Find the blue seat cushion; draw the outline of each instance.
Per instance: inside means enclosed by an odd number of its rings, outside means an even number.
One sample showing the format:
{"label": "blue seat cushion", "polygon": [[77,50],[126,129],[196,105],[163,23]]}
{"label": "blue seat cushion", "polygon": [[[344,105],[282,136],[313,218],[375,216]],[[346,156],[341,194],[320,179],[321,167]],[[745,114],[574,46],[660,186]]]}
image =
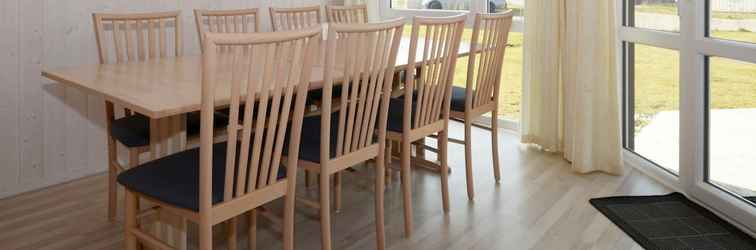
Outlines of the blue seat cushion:
{"label": "blue seat cushion", "polygon": [[[138,113],[130,116],[114,120],[111,127],[111,135],[119,142],[128,147],[135,147],[148,146],[150,142],[150,131],[149,118]],[[187,135],[198,135],[200,130],[201,122],[200,112],[192,112],[187,114]],[[228,125],[228,117],[216,112],[214,123],[214,127],[220,127]]]}
{"label": "blue seat cushion", "polygon": [[[196,136],[200,134],[201,122],[201,112],[197,111],[195,112],[187,113],[186,121],[187,121],[186,129],[187,135],[192,136]],[[219,128],[224,127],[228,125],[228,116],[224,114],[222,110],[215,112],[213,123],[215,128]]]}
{"label": "blue seat cushion", "polygon": [[[321,140],[321,116],[312,116],[310,117],[304,117],[302,125],[302,133],[300,137],[299,158],[301,160],[305,160],[311,162],[320,163],[320,156],[321,148],[320,144]],[[330,147],[330,152],[329,156],[333,159],[336,155],[337,133],[338,129],[338,112],[331,114]],[[288,142],[284,147],[284,152],[289,152]]]}
{"label": "blue seat cushion", "polygon": [[454,86],[452,88],[451,102],[450,109],[454,111],[464,112],[465,110],[466,88]]}
{"label": "blue seat cushion", "polygon": [[128,147],[140,147],[149,145],[149,132],[150,134],[149,118],[140,114],[135,114],[133,115],[114,120],[111,125],[111,130],[110,132],[114,139]]}
{"label": "blue seat cushion", "polygon": [[[199,147],[158,159],[127,170],[118,175],[117,181],[130,190],[171,205],[199,212]],[[221,142],[213,145],[212,179],[212,204],[222,203],[224,197],[226,153],[227,143]],[[286,173],[285,168],[280,166],[277,179],[285,178]]]}

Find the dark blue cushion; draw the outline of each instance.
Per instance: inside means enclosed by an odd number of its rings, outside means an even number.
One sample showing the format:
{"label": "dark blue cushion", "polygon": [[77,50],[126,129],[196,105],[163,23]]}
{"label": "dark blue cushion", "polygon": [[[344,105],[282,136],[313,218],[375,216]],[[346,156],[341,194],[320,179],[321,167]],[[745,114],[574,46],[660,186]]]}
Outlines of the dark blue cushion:
{"label": "dark blue cushion", "polygon": [[454,111],[464,112],[465,110],[466,88],[459,87],[455,86],[452,87],[452,92],[450,109]]}
{"label": "dark blue cushion", "polygon": [[[133,191],[165,203],[194,211],[199,211],[199,148],[195,148],[152,161],[122,172],[117,179],[120,184]],[[213,144],[212,194],[212,204],[223,202],[225,184],[226,142]],[[286,172],[282,165],[279,169],[277,179],[285,178]]]}
{"label": "dark blue cushion", "polygon": [[[195,112],[187,113],[187,118],[186,116],[187,122],[186,129],[187,135],[192,136],[196,136],[200,134],[201,124],[201,114],[200,110]],[[228,125],[228,116],[221,110],[215,112],[215,116],[213,122],[215,128],[220,128],[224,127]]]}
{"label": "dark blue cushion", "polygon": [[[300,137],[299,159],[317,163],[320,163],[321,122],[321,116],[312,116],[303,118],[302,133]],[[334,158],[336,155],[337,133],[338,129],[338,112],[331,114],[330,151],[330,157]],[[285,144],[284,152],[288,152],[288,143]]]}
{"label": "dark blue cushion", "polygon": [[134,115],[121,118],[113,121],[110,132],[114,139],[128,147],[137,147],[149,145],[149,132],[150,134],[149,118],[140,114],[134,114]]}
{"label": "dark blue cushion", "polygon": [[[150,142],[150,131],[149,118],[140,114],[134,114],[134,115],[118,119],[113,122],[111,128],[111,134],[119,142],[128,147],[135,147],[148,146]],[[187,113],[187,135],[199,135],[201,123],[201,116],[199,111],[195,112]],[[222,127],[228,125],[228,118],[220,113],[216,113],[214,120],[214,127]]]}

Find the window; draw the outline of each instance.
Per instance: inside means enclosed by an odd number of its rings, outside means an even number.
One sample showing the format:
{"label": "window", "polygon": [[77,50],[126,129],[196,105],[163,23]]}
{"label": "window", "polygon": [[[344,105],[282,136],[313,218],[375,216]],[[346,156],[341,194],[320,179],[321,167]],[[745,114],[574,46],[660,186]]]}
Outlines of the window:
{"label": "window", "polygon": [[756,1],[739,1],[735,2],[731,0],[710,0],[708,8],[708,28],[709,36],[714,38],[745,42],[756,43]]}
{"label": "window", "polygon": [[626,119],[626,148],[649,160],[655,164],[675,174],[679,173],[679,53],[673,50],[640,44],[625,43],[626,56],[633,60],[626,60],[625,73],[627,78],[625,87],[626,95]]}
{"label": "window", "polygon": [[391,0],[391,8],[400,9],[414,9],[437,10],[457,10],[470,11],[470,0]]}
{"label": "window", "polygon": [[616,0],[619,6],[623,6],[623,23],[618,27],[619,45],[622,49],[623,89],[623,141],[627,163],[682,191],[688,196],[716,210],[732,223],[756,231],[756,171],[754,167],[756,142],[756,63],[756,1],[750,0]]}
{"label": "window", "polygon": [[735,194],[745,197],[755,197],[750,201],[756,204],[756,183],[753,178],[756,174],[756,168],[752,167],[756,159],[756,154],[753,153],[756,148],[756,119],[756,64],[718,57],[710,57],[708,61],[709,72],[708,87],[709,91],[708,114],[708,161],[707,176],[708,182]]}
{"label": "window", "polygon": [[678,14],[677,0],[627,0],[626,17],[628,21],[627,26],[632,27],[672,32],[678,32],[680,27],[680,20]]}

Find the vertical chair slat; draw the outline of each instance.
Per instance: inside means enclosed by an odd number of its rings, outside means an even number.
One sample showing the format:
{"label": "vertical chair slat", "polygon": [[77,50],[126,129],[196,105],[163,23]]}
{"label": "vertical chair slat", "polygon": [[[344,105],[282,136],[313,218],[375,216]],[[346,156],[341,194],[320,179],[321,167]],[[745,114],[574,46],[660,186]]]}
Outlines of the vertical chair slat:
{"label": "vertical chair slat", "polygon": [[321,23],[320,16],[320,5],[315,6],[286,8],[275,8],[273,7],[269,9],[272,27],[274,31],[293,30],[303,29],[312,26],[317,25]]}
{"label": "vertical chair slat", "polygon": [[[232,53],[230,66],[231,68],[231,79],[230,83],[231,87],[231,95],[229,113],[229,124],[227,127],[227,139],[225,173],[225,183],[233,183],[237,162],[236,163],[237,157],[238,127],[237,123],[238,119],[238,113],[240,102],[241,76],[239,71],[241,70],[240,56],[238,53]],[[224,185],[224,201],[230,201],[234,196],[233,185]],[[234,47],[235,51],[236,52],[237,47]]]}
{"label": "vertical chair slat", "polygon": [[116,21],[111,22],[111,23],[113,27],[113,35],[114,49],[117,61],[119,63],[123,62],[123,58],[120,34],[120,22]]}
{"label": "vertical chair slat", "polygon": [[130,61],[135,61],[134,56],[135,54],[134,49],[134,45],[133,36],[130,28],[131,26],[129,22],[127,21],[124,28],[126,44],[126,48],[127,60]]}

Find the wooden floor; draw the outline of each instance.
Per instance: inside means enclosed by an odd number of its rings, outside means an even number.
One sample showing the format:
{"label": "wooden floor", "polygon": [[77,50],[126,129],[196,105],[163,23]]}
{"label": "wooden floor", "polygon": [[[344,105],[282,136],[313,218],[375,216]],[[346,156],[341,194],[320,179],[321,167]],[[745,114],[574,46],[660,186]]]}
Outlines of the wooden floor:
{"label": "wooden floor", "polygon": [[[387,248],[394,249],[641,249],[638,245],[587,203],[589,198],[616,195],[666,194],[669,190],[637,171],[631,170],[624,176],[611,176],[602,174],[578,175],[570,171],[568,164],[557,155],[539,152],[520,145],[515,134],[501,133],[502,182],[495,185],[491,166],[489,134],[481,129],[473,132],[476,199],[474,203],[468,202],[465,185],[463,148],[459,145],[452,145],[450,163],[453,169],[450,179],[450,213],[444,214],[441,207],[440,178],[434,173],[419,169],[413,171],[414,226],[416,232],[411,239],[403,238],[403,224],[401,194],[397,175],[386,191],[386,220]],[[121,223],[109,223],[106,219],[106,175],[98,175],[0,201],[0,249],[121,249],[123,236]],[[334,228],[334,245],[336,249],[374,249],[372,169],[357,167],[358,172],[345,174],[343,210],[332,217]],[[296,249],[319,249],[320,235],[317,211],[297,206]],[[266,221],[260,218],[258,249],[280,249],[279,233]],[[460,124],[452,124],[452,135],[457,137],[462,133]],[[196,244],[196,229],[190,225],[190,245]],[[241,233],[239,245],[243,250],[246,246],[245,233]],[[302,194],[316,195],[316,190],[299,189]],[[269,208],[277,214],[281,206],[280,201]],[[225,242],[216,236],[218,248],[225,248]],[[224,227],[216,227],[216,233],[221,234]]]}

